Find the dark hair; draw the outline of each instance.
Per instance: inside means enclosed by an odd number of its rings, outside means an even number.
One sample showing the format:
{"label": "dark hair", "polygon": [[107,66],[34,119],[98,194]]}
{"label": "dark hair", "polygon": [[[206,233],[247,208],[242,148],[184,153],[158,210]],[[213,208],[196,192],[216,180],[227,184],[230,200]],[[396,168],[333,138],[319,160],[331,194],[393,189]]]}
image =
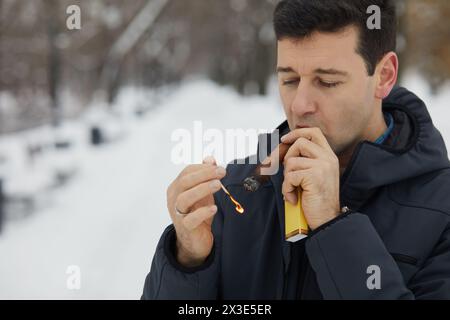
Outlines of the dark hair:
{"label": "dark hair", "polygon": [[[286,38],[301,39],[311,35],[314,31],[325,32],[337,32],[348,26],[356,26],[359,32],[359,41],[357,49],[357,53],[361,55],[365,62],[368,74],[373,76],[376,65],[383,57],[387,53],[391,51],[395,51],[396,45],[396,32],[397,22],[395,6],[391,0],[282,0],[277,6],[274,12],[274,28],[277,39],[281,40]],[[372,5],[376,5],[380,8],[381,14],[381,29],[369,29],[367,26],[367,19],[372,15],[367,13],[367,8]]]}

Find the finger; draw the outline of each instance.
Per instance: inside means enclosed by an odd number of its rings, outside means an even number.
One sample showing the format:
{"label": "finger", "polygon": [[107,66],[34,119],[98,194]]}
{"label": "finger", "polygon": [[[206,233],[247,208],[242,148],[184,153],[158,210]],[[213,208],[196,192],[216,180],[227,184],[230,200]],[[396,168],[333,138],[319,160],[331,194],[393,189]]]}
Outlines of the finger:
{"label": "finger", "polygon": [[264,165],[268,165],[277,159],[279,159],[281,162],[284,157],[289,149],[290,145],[288,144],[280,143],[271,153],[262,163]]}
{"label": "finger", "polygon": [[321,147],[307,139],[300,136],[295,142],[289,149],[284,159],[285,164],[288,158],[295,157],[305,157],[313,159],[317,159],[323,157],[325,154],[324,150]]}
{"label": "finger", "polygon": [[198,170],[185,175],[179,178],[178,183],[177,189],[179,193],[183,192],[196,186],[202,183],[215,179],[222,179],[226,175],[226,171],[224,167],[208,166],[203,165],[203,167],[198,169]]}
{"label": "finger", "polygon": [[203,164],[192,164],[187,166],[178,174],[177,179],[190,173],[200,170],[206,166]]}
{"label": "finger", "polygon": [[205,167],[205,165],[216,165],[216,160],[211,156],[207,156],[207,157],[203,159],[202,164],[192,164],[187,166],[182,170],[178,176],[179,177],[183,176],[189,173],[194,172],[200,169]]}
{"label": "finger", "polygon": [[296,129],[281,137],[281,140],[283,143],[290,144],[294,143],[298,138],[303,137],[311,141],[328,150],[332,150],[326,138],[320,128],[316,127],[314,128],[306,128]]}
{"label": "finger", "polygon": [[297,193],[298,188],[302,188],[302,183],[308,173],[306,169],[301,171],[293,171],[286,174],[282,186],[282,193],[287,201],[288,201],[294,205],[296,204],[298,200]]}
{"label": "finger", "polygon": [[178,195],[176,202],[176,209],[183,213],[188,213],[191,207],[196,203],[206,197],[213,194],[221,189],[221,185],[219,180],[214,180],[202,183]]}
{"label": "finger", "polygon": [[198,208],[198,209],[182,218],[182,223],[187,230],[191,231],[195,229],[202,223],[206,220],[214,216],[217,211],[217,206],[214,205],[209,207],[204,207]]}
{"label": "finger", "polygon": [[292,171],[304,170],[313,167],[316,161],[313,159],[308,158],[304,157],[291,157],[286,159],[284,167],[284,172],[285,174]]}

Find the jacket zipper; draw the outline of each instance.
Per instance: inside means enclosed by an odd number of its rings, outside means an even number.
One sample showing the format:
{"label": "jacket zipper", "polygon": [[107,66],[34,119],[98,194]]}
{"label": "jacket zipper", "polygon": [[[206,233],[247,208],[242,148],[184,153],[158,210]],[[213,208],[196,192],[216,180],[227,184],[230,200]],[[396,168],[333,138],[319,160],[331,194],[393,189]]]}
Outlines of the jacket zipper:
{"label": "jacket zipper", "polygon": [[307,263],[306,244],[304,244],[304,250],[302,256],[301,266],[300,269],[302,272],[298,285],[297,292],[296,291],[297,297],[298,299],[302,300],[304,296],[305,288],[306,281],[309,275],[309,267]]}
{"label": "jacket zipper", "polygon": [[[291,268],[291,264],[290,262],[287,269],[288,270],[283,273],[284,274],[283,285],[282,291],[282,295],[281,299],[284,300],[286,300],[286,294],[288,279],[289,273]],[[292,249],[291,247],[290,254],[292,257]]]}
{"label": "jacket zipper", "polygon": [[[365,142],[359,142],[357,145],[349,163],[341,179],[340,185],[341,189],[340,193],[343,194],[343,190],[342,187],[345,183],[349,174],[364,143]],[[303,275],[301,275],[301,281],[299,281],[299,289],[301,292],[301,298],[303,298],[305,289],[304,286],[306,282],[306,278],[308,275],[309,268],[306,265],[306,246],[304,252],[304,256],[301,263],[302,267]],[[284,277],[282,293],[282,300],[286,300],[286,294],[287,284],[289,279],[288,278],[290,272],[291,266],[291,259],[288,268],[286,272],[284,272]],[[306,238],[305,242],[308,240]],[[292,249],[291,254],[292,256]]]}

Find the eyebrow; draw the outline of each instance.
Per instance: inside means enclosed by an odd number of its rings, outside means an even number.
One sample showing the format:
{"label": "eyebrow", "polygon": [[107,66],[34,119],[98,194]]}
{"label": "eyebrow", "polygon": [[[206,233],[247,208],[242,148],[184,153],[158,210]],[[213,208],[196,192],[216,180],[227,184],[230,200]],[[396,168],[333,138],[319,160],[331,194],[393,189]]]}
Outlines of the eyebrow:
{"label": "eyebrow", "polygon": [[314,70],[314,73],[321,74],[335,75],[348,76],[348,72],[338,70],[334,69],[319,69],[321,68]]}
{"label": "eyebrow", "polygon": [[[348,76],[348,72],[343,71],[331,68],[329,69],[325,69],[319,68],[314,70],[314,73],[318,74],[329,75],[335,75]],[[291,67],[277,67],[277,73],[290,73],[295,72]]]}
{"label": "eyebrow", "polygon": [[277,67],[277,73],[286,73],[295,72],[291,67]]}

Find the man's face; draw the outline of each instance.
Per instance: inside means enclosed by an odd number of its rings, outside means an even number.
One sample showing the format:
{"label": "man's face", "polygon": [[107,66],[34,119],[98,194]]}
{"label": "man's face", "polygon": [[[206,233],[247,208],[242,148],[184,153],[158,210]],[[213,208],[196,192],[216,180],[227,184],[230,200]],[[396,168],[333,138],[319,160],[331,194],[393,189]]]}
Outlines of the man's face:
{"label": "man's face", "polygon": [[315,33],[310,37],[301,40],[285,39],[278,41],[278,77],[281,98],[291,131],[300,127],[319,127],[327,139],[334,152],[338,155],[364,138],[364,134],[370,125],[371,119],[375,112],[380,112],[376,107],[374,76],[369,78],[364,60],[356,51],[358,39],[358,33],[356,28],[350,27],[339,33]]}

